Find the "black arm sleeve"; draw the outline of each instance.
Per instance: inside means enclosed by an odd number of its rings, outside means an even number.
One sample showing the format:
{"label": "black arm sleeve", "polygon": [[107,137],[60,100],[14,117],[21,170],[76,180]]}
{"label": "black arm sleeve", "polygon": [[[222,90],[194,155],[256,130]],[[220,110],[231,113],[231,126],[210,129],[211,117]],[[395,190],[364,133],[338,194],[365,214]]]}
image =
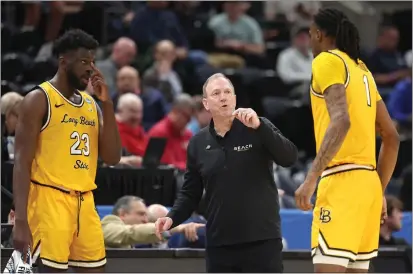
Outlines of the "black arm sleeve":
{"label": "black arm sleeve", "polygon": [[296,162],[297,158],[297,149],[295,145],[291,141],[284,137],[278,129],[267,119],[263,117],[260,117],[261,124],[257,129],[257,133],[258,133],[263,144],[268,150],[275,163],[284,167],[291,166]]}
{"label": "black arm sleeve", "polygon": [[194,138],[192,138],[188,145],[187,154],[187,166],[186,171],[184,177],[184,182],[181,190],[176,201],[175,202],[173,207],[170,211],[167,216],[171,218],[173,222],[172,228],[182,223],[187,220],[198,207],[200,201],[202,196],[203,190],[203,185],[201,176],[197,168],[196,161],[196,148],[194,142]]}

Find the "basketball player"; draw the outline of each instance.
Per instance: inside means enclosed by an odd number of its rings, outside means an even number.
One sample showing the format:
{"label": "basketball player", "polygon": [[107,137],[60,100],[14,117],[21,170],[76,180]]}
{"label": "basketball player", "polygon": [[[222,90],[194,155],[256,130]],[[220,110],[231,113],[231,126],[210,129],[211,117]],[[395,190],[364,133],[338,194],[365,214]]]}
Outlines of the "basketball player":
{"label": "basketball player", "polygon": [[[317,154],[304,182],[296,192],[296,203],[301,210],[312,210],[310,199],[315,190],[318,178],[321,177],[318,188],[316,204],[314,208],[312,230],[312,252],[315,272],[367,272],[370,260],[377,255],[381,211],[385,189],[392,175],[397,158],[399,142],[398,135],[385,106],[378,92],[373,76],[366,66],[359,58],[359,36],[356,28],[341,11],[330,9],[322,9],[315,17],[310,29],[311,40],[314,59],[312,66],[311,101],[317,149]],[[376,171],[375,149],[376,143],[376,130],[377,129],[383,140]]]}
{"label": "basketball player", "polygon": [[[106,261],[103,235],[99,217],[96,211],[92,191],[96,186],[94,181],[97,167],[98,154],[108,165],[116,165],[120,159],[121,146],[112,104],[106,84],[101,74],[94,65],[94,57],[98,42],[88,34],[80,30],[70,30],[55,42],[55,52],[58,57],[59,67],[56,75],[50,80],[39,85],[23,99],[16,131],[16,144],[13,183],[15,206],[14,248],[24,252],[30,244],[34,260],[40,255],[40,272],[53,272],[64,271],[70,266],[77,270],[82,267],[82,272],[103,272]],[[103,114],[92,97],[83,92],[90,81],[102,105]]]}

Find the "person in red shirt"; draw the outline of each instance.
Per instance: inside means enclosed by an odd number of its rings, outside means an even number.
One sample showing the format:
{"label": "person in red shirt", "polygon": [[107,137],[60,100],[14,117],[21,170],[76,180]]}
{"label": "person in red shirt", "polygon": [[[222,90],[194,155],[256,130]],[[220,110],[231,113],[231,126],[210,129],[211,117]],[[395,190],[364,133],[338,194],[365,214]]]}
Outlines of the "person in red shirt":
{"label": "person in red shirt", "polygon": [[186,94],[180,94],[175,99],[171,110],[166,117],[152,127],[148,134],[149,137],[158,137],[167,138],[167,142],[165,150],[161,160],[162,163],[172,165],[179,169],[184,170],[186,166],[187,155],[186,154],[188,142],[192,136],[192,134],[186,127],[190,121],[194,110],[194,105],[192,97]]}
{"label": "person in red shirt", "polygon": [[135,94],[131,93],[120,95],[117,105],[117,109],[116,118],[123,148],[129,153],[133,155],[129,156],[123,156],[121,159],[120,164],[134,166],[138,166],[142,163],[142,158],[145,152],[147,144],[147,137],[141,124],[143,115],[143,104],[141,99]]}

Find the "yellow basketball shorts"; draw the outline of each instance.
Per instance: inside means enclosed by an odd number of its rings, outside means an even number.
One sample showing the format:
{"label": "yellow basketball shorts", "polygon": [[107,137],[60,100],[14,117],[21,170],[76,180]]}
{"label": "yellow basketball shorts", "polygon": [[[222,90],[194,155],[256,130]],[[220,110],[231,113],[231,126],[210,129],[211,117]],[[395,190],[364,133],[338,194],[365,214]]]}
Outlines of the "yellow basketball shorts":
{"label": "yellow basketball shorts", "polygon": [[42,185],[36,182],[32,182],[30,188],[28,203],[28,219],[33,239],[33,260],[40,259],[43,265],[53,268],[65,270],[68,266],[86,268],[98,268],[104,266],[106,262],[104,239],[99,216],[95,207],[93,194],[91,191],[84,193],[75,192],[49,186]]}
{"label": "yellow basketball shorts", "polygon": [[[351,268],[368,268],[368,261],[377,255],[383,194],[380,180],[376,171],[361,168],[357,169],[354,164],[346,167],[354,169],[345,171],[345,167],[333,167],[336,171],[332,170],[320,180],[318,187],[316,204],[313,212],[312,233],[311,239],[313,263],[330,264],[340,265]],[[350,267],[356,262],[367,262],[367,264],[358,263],[358,266]]]}

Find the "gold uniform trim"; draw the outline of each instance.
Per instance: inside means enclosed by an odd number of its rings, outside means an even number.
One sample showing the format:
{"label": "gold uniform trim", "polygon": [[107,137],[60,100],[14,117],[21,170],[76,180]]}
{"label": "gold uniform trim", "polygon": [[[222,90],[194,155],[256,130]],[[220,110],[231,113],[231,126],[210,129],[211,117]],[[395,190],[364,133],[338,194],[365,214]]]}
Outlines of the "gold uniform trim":
{"label": "gold uniform trim", "polygon": [[[342,60],[344,64],[346,72],[347,77],[346,78],[345,85],[344,83],[346,89],[350,81],[350,75],[348,67],[344,59],[339,55],[338,54],[331,51],[327,51],[327,52],[336,56]],[[312,83],[313,83],[312,77],[311,79],[310,86],[310,90],[313,95],[320,98],[324,98],[324,96],[322,93],[316,92],[314,88],[313,87]]]}

